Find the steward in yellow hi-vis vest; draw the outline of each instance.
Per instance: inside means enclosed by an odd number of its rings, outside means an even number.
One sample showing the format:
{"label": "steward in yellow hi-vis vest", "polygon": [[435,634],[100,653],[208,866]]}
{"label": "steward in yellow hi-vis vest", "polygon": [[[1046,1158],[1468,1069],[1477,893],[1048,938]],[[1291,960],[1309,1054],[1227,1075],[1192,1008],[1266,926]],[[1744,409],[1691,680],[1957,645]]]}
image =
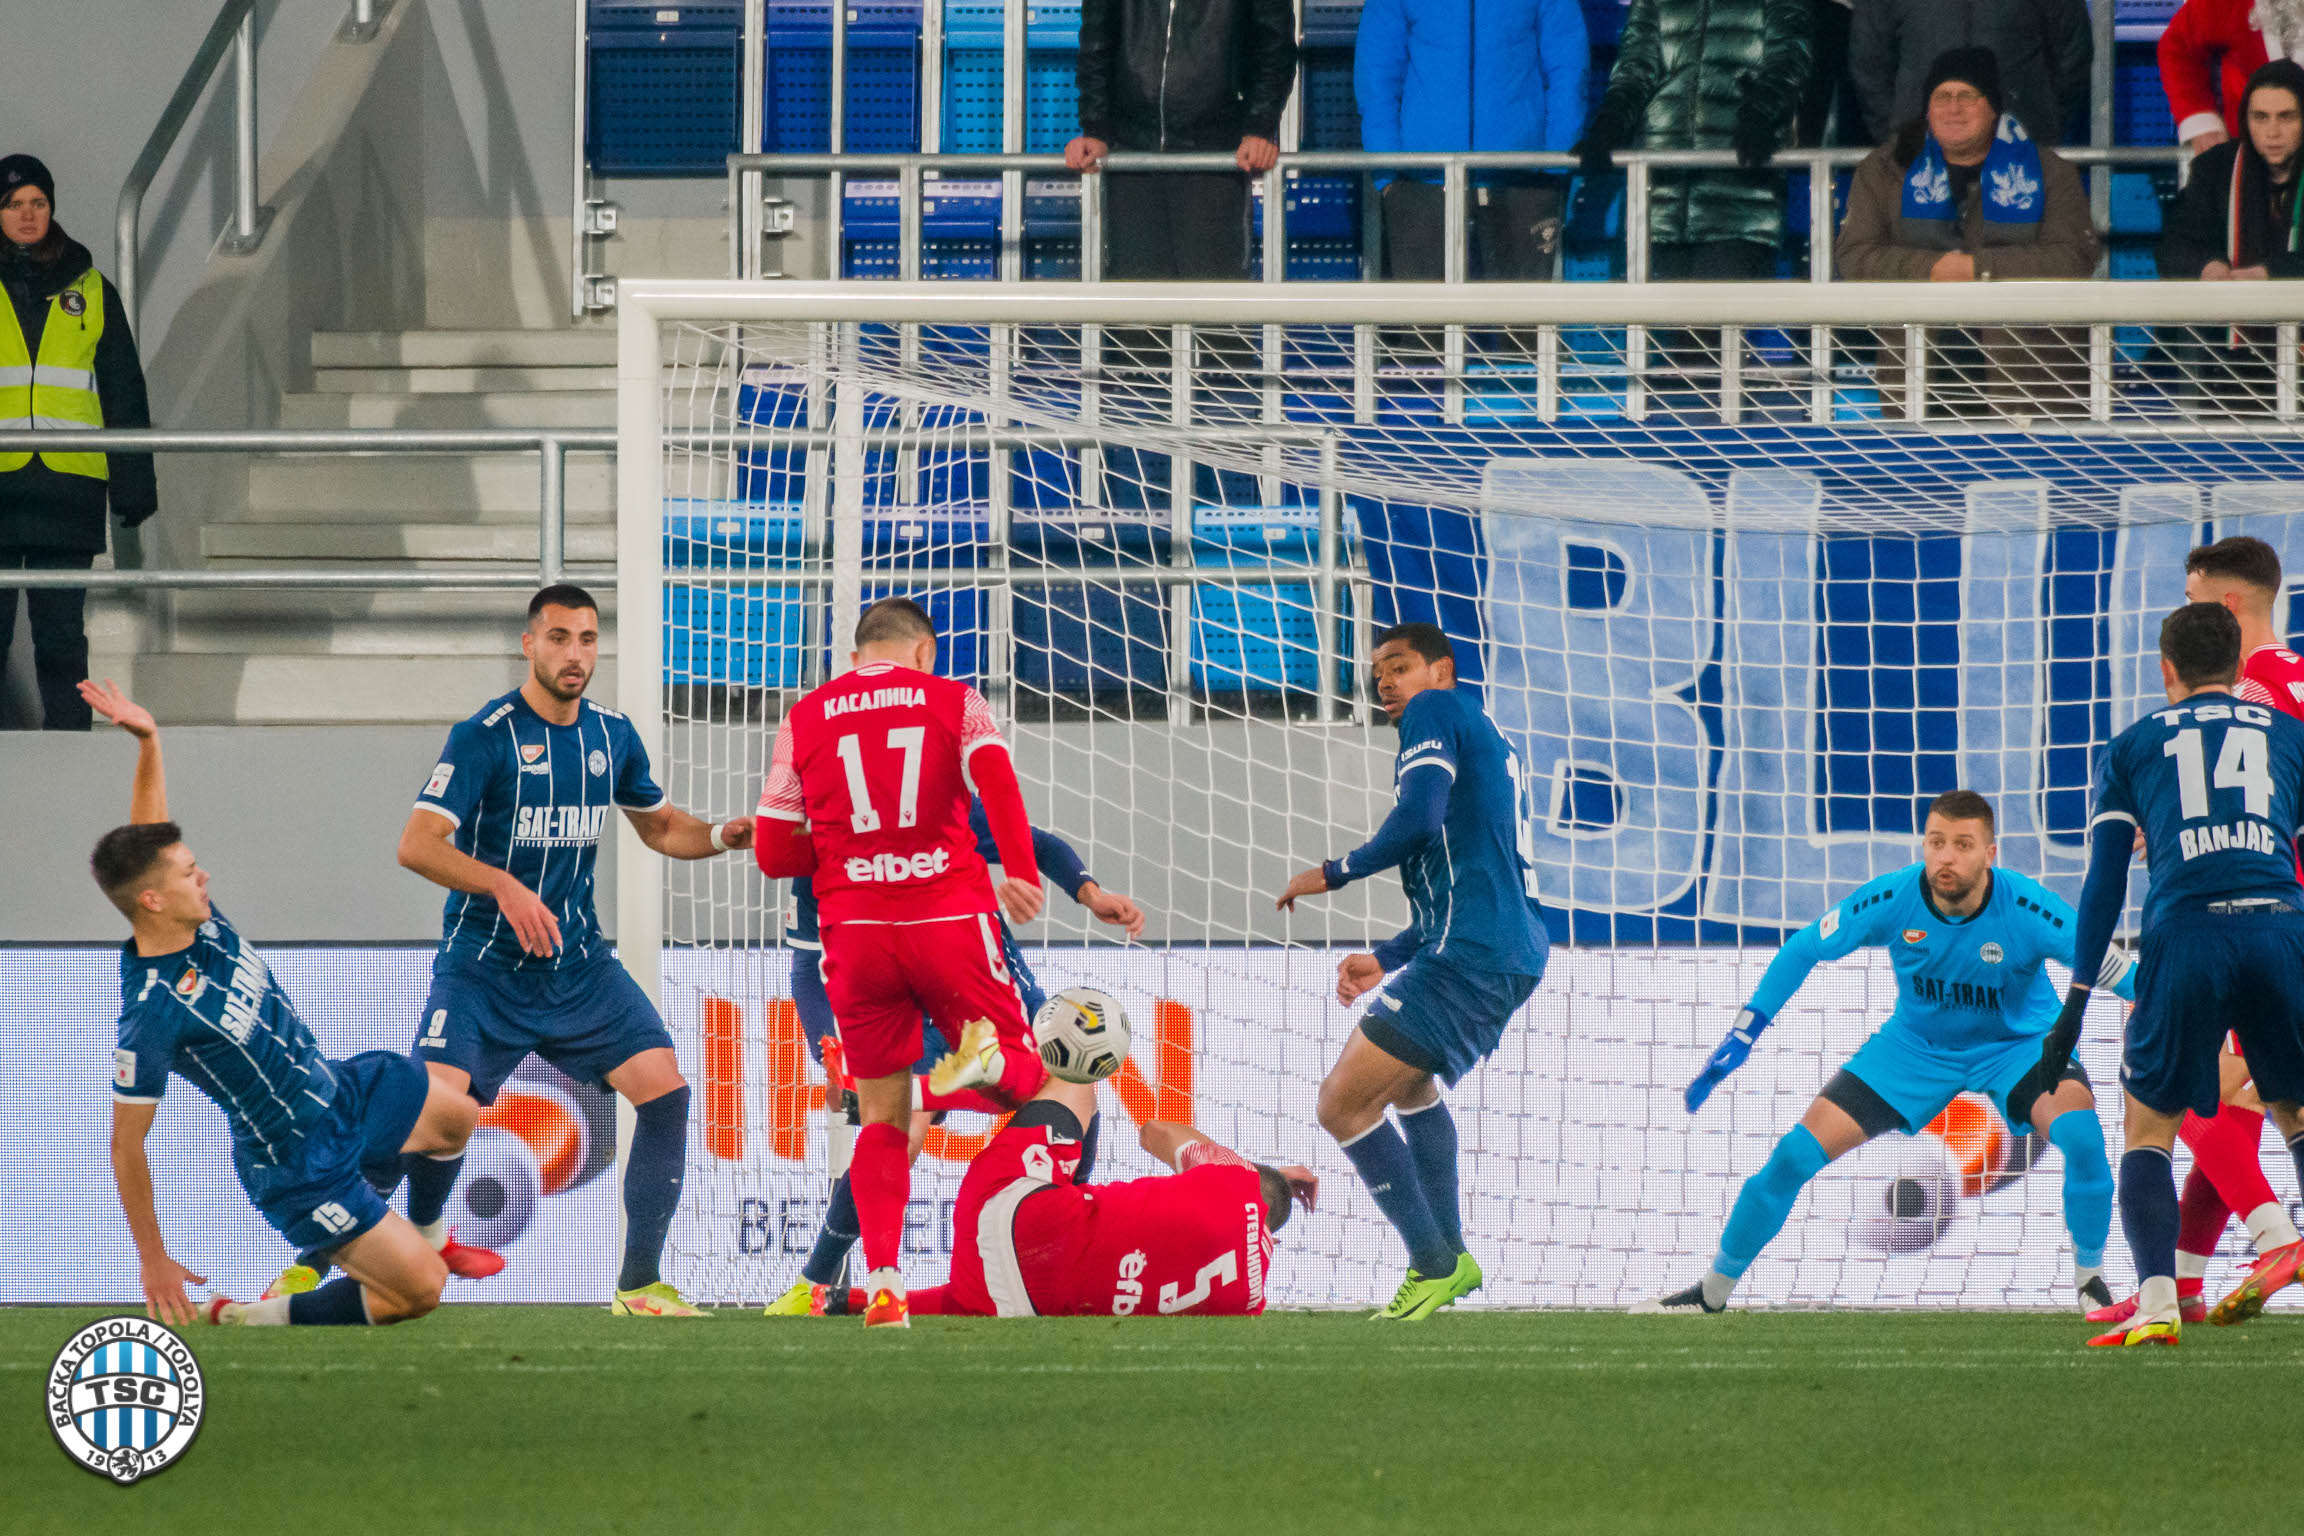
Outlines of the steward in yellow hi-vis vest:
{"label": "steward in yellow hi-vis vest", "polygon": [[[44,440],[33,450],[0,451],[0,672],[14,631],[17,589],[5,587],[6,570],[88,569],[107,548],[107,508],[128,528],[150,519],[159,506],[151,455],[100,452],[73,443],[88,428],[150,426],[145,379],[118,293],[93,268],[91,254],[53,221],[54,186],[46,167],[28,154],[0,157],[0,382],[0,431],[37,433]],[[51,729],[89,729],[91,716],[75,685],[88,674],[83,588],[34,588],[27,595],[44,726]]]}

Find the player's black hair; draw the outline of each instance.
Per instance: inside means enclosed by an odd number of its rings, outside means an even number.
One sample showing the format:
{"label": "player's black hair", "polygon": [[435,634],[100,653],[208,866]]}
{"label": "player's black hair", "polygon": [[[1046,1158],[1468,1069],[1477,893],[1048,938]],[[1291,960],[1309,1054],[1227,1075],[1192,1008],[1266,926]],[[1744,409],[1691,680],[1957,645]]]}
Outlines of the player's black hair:
{"label": "player's black hair", "polygon": [[2283,573],[2279,556],[2272,546],[2263,540],[2248,536],[2233,536],[2193,549],[2187,557],[2185,566],[2186,574],[2198,573],[2238,581],[2272,595],[2277,595],[2282,587]]}
{"label": "player's black hair", "polygon": [[1285,1177],[1270,1165],[1254,1164],[1260,1183],[1260,1190],[1265,1212],[1264,1224],[1268,1232],[1276,1234],[1286,1225],[1292,1213],[1292,1193]]}
{"label": "player's black hair", "polygon": [[169,821],[121,825],[104,834],[95,845],[90,858],[91,873],[101,890],[123,914],[133,914],[135,897],[145,877],[151,873],[164,850],[183,841],[179,824]]}
{"label": "player's black hair", "polygon": [[1428,663],[1437,663],[1444,660],[1454,663],[1455,655],[1451,642],[1443,630],[1435,624],[1423,622],[1405,622],[1390,626],[1376,635],[1372,650],[1396,642],[1405,644]]}
{"label": "player's black hair", "polygon": [[923,606],[908,597],[889,597],[876,601],[864,610],[857,623],[854,643],[857,648],[880,642],[936,638],[936,629],[932,618]]}
{"label": "player's black hair", "polygon": [[593,596],[583,588],[571,583],[559,583],[540,589],[528,604],[527,617],[531,626],[547,606],[555,606],[575,610],[591,610],[597,615],[600,607]]}
{"label": "player's black hair", "polygon": [[2220,603],[2190,603],[2169,613],[2160,629],[2160,654],[2173,667],[2179,680],[2188,688],[2233,684],[2241,663],[2241,634],[2237,618]]}
{"label": "player's black hair", "polygon": [[1929,804],[1928,817],[1941,816],[1953,820],[1981,820],[1986,824],[1988,835],[1996,833],[1996,818],[1990,802],[1978,792],[1968,789],[1955,789],[1939,795]]}

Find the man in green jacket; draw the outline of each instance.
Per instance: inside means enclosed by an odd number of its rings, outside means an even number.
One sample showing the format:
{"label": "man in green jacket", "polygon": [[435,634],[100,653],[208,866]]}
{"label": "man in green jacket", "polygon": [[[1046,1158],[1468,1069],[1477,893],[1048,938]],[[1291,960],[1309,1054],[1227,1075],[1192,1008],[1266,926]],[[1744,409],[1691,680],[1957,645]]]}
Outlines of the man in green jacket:
{"label": "man in green jacket", "polygon": [[[54,182],[47,168],[30,154],[0,157],[0,326],[0,429],[56,432],[57,451],[0,453],[0,570],[86,570],[107,546],[106,503],[126,527],[138,526],[158,509],[152,456],[69,450],[69,432],[96,427],[149,427],[145,379],[117,290],[94,271],[90,252],[53,221]],[[92,715],[76,686],[88,672],[83,588],[38,588],[30,591],[29,618],[45,728],[88,731]],[[16,590],[0,586],[0,672],[4,667],[15,624]]]}

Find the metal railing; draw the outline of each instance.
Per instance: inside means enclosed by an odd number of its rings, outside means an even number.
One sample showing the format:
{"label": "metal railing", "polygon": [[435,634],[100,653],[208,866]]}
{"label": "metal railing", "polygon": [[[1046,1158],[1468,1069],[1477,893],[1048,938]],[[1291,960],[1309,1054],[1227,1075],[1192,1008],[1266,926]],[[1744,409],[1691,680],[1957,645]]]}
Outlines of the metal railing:
{"label": "metal railing", "polygon": [[[258,42],[256,31],[258,0],[224,0],[124,181],[116,206],[114,279],[132,332],[141,339],[141,309],[144,296],[141,242],[142,203],[229,50],[232,60],[234,93],[233,207],[218,248],[230,254],[246,254],[260,247],[274,212],[258,202]],[[354,0],[341,37],[364,42],[376,34],[379,0]]]}

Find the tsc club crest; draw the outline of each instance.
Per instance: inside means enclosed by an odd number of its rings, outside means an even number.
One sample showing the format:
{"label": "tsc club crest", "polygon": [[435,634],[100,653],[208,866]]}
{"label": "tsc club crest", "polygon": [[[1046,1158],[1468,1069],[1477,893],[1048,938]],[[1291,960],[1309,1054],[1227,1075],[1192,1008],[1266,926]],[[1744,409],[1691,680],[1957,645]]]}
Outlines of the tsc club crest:
{"label": "tsc club crest", "polygon": [[162,1470],[182,1457],[197,1435],[206,1403],[201,1371],[189,1347],[167,1327],[142,1317],[124,1315],[100,1319],[77,1331],[57,1354],[48,1371],[45,1388],[50,1429],[67,1455],[90,1471],[125,1486]]}
{"label": "tsc club crest", "polygon": [[2000,964],[2004,958],[2004,949],[1997,942],[1986,942],[1980,947],[1979,954],[1980,958],[1985,964],[1994,965]]}
{"label": "tsc club crest", "polygon": [[590,753],[588,759],[588,767],[591,774],[597,777],[606,773],[608,764],[606,754],[600,749],[595,748]]}

